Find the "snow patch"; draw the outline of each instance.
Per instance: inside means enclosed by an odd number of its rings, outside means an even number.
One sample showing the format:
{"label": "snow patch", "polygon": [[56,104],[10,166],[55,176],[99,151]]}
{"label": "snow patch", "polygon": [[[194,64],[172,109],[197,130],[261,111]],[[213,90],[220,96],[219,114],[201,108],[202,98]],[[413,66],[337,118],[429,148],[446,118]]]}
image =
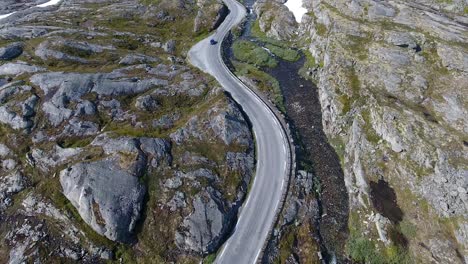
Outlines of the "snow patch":
{"label": "snow patch", "polygon": [[302,0],[288,0],[285,4],[288,8],[294,15],[295,18],[298,23],[300,23],[303,16],[303,15],[307,13],[307,9],[302,6],[303,2]]}
{"label": "snow patch", "polygon": [[7,17],[13,14],[14,12],[13,13],[3,14],[5,15],[0,15],[0,19],[2,19]]}
{"label": "snow patch", "polygon": [[52,0],[50,1],[49,1],[45,3],[38,5],[36,6],[39,7],[45,7],[58,4],[61,0]]}
{"label": "snow patch", "polygon": [[[49,1],[45,3],[35,6],[36,7],[45,7],[54,5],[58,4],[58,3],[63,0],[53,0]],[[17,12],[11,12],[13,13],[3,14],[5,15],[0,15],[0,20],[10,16],[11,15]]]}

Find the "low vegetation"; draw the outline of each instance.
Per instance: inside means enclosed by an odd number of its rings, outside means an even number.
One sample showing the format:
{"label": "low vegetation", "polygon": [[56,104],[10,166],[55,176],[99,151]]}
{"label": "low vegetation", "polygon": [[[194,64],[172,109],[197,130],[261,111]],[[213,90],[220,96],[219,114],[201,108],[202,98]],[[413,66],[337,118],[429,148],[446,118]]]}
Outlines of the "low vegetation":
{"label": "low vegetation", "polygon": [[249,64],[244,63],[234,62],[234,65],[236,69],[236,76],[244,76],[252,80],[258,89],[263,92],[272,99],[275,104],[281,111],[285,112],[284,100],[282,94],[279,83],[274,77],[268,74]]}
{"label": "low vegetation", "polygon": [[282,59],[287,61],[294,62],[300,59],[300,53],[296,50],[289,48],[284,48],[276,45],[270,44],[266,44],[265,47],[272,53],[276,56]]}

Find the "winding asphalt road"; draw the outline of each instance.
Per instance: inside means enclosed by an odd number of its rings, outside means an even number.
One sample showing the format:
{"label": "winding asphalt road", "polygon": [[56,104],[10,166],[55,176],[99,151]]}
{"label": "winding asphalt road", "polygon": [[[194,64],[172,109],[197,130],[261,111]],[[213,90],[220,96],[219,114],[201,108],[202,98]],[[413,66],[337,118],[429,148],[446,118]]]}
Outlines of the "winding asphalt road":
{"label": "winding asphalt road", "polygon": [[[245,7],[234,0],[224,0],[230,11],[227,17],[214,34],[198,43],[188,52],[189,61],[195,66],[215,77],[227,92],[240,104],[252,123],[257,146],[257,160],[256,175],[248,196],[241,210],[237,224],[232,235],[223,246],[216,259],[216,263],[223,264],[244,264],[255,263],[259,257],[265,242],[274,223],[277,210],[280,205],[283,192],[287,186],[287,180],[289,176],[289,170],[290,150],[286,134],[277,118],[270,109],[261,99],[234,76],[222,61],[221,52],[221,42],[228,33],[230,29],[239,24],[246,15]],[[210,39],[216,39],[219,43],[215,45],[210,45]]]}
{"label": "winding asphalt road", "polygon": [[[221,52],[221,42],[228,33],[230,29],[239,24],[246,15],[246,10],[241,4],[234,0],[223,0],[231,12],[213,35],[195,45],[189,52],[189,60],[195,66],[215,77],[227,92],[240,104],[252,123],[257,149],[257,160],[256,175],[248,197],[241,209],[238,221],[232,236],[227,240],[217,257],[216,263],[225,264],[247,264],[256,262],[267,239],[269,232],[273,226],[277,212],[281,202],[283,192],[287,186],[286,180],[289,176],[290,149],[286,133],[275,115],[265,103],[236,77],[232,74],[222,61]],[[58,4],[59,0],[52,0],[38,7]],[[219,41],[218,45],[210,45],[210,38]],[[0,19],[7,17],[12,14],[0,15]]]}
{"label": "winding asphalt road", "polygon": [[[58,3],[63,0],[51,0],[42,4],[36,5],[35,7],[31,7],[27,9],[37,8],[37,7],[41,8],[51,6],[58,4]],[[0,16],[0,20],[4,18],[6,18],[12,15],[18,11],[15,11],[7,14],[1,14]]]}

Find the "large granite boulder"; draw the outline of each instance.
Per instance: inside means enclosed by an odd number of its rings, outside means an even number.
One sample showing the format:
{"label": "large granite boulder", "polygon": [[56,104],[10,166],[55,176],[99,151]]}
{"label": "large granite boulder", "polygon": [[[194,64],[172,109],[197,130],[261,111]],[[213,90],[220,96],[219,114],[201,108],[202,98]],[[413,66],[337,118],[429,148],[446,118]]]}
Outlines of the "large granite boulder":
{"label": "large granite boulder", "polygon": [[0,60],[11,60],[19,56],[23,53],[23,44],[21,43],[14,43],[4,47],[0,47]]}
{"label": "large granite boulder", "polygon": [[131,138],[127,137],[113,138],[105,133],[96,137],[91,144],[92,147],[101,147],[106,157],[98,161],[80,162],[70,166],[60,172],[60,182],[65,196],[73,204],[84,221],[92,227],[96,232],[105,236],[110,240],[122,242],[131,242],[133,238],[133,231],[140,215],[144,197],[146,193],[146,188],[142,183],[141,178],[147,169],[149,164],[154,168],[169,165],[171,161],[170,150],[170,144],[163,139],[151,138]]}
{"label": "large granite boulder", "polygon": [[58,72],[54,73],[36,74],[31,77],[31,82],[40,87],[45,94],[47,99],[42,106],[42,109],[45,113],[49,121],[53,126],[57,126],[77,112],[82,112],[82,106],[78,105],[75,109],[70,107],[71,102],[79,102],[82,96],[93,92],[102,96],[114,96],[135,94],[144,92],[152,88],[169,84],[166,80],[155,78],[142,79],[134,78],[129,78],[125,75],[118,73],[111,73],[83,74],[75,73],[65,74]]}
{"label": "large granite boulder", "polygon": [[106,155],[103,160],[76,163],[60,172],[60,180],[64,194],[76,208],[83,220],[97,232],[114,241],[127,242],[132,241],[132,234],[141,212],[143,200],[146,193],[146,188],[143,184],[141,178],[146,170],[148,157],[154,159],[153,166],[157,166],[163,159],[167,160],[167,154],[169,146],[164,140],[145,138],[141,139],[123,137],[114,139],[104,135],[100,135],[90,145],[97,147],[101,147]]}
{"label": "large granite boulder", "polygon": [[145,187],[140,183],[139,178],[134,175],[130,172],[121,168],[122,161],[114,157],[100,161],[79,163],[64,170],[60,173],[60,179],[64,194],[77,209],[80,215],[86,223],[90,225],[97,233],[101,234],[114,241],[129,242],[136,223],[139,218],[143,199],[145,194]]}
{"label": "large granite boulder", "polygon": [[170,135],[171,139],[177,144],[181,144],[186,141],[195,139],[202,140],[212,139],[215,138],[227,145],[235,143],[245,146],[251,145],[251,134],[248,125],[241,112],[233,100],[229,99],[227,109],[218,105],[213,106],[207,113],[207,118],[201,119],[197,116],[192,117],[187,123],[186,125]]}
{"label": "large granite boulder", "polygon": [[212,189],[209,189],[196,195],[193,201],[193,213],[184,219],[182,227],[176,234],[176,242],[179,247],[191,251],[208,253],[219,247],[221,240],[229,225],[229,221],[228,208],[224,205],[219,193]]}

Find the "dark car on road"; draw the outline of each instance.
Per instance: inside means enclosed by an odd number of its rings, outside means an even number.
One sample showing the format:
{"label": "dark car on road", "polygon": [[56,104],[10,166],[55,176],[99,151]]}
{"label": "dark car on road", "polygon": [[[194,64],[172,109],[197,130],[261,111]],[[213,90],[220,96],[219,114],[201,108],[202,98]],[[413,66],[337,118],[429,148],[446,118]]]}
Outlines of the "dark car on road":
{"label": "dark car on road", "polygon": [[218,42],[213,39],[211,39],[210,42],[211,45],[216,45]]}

